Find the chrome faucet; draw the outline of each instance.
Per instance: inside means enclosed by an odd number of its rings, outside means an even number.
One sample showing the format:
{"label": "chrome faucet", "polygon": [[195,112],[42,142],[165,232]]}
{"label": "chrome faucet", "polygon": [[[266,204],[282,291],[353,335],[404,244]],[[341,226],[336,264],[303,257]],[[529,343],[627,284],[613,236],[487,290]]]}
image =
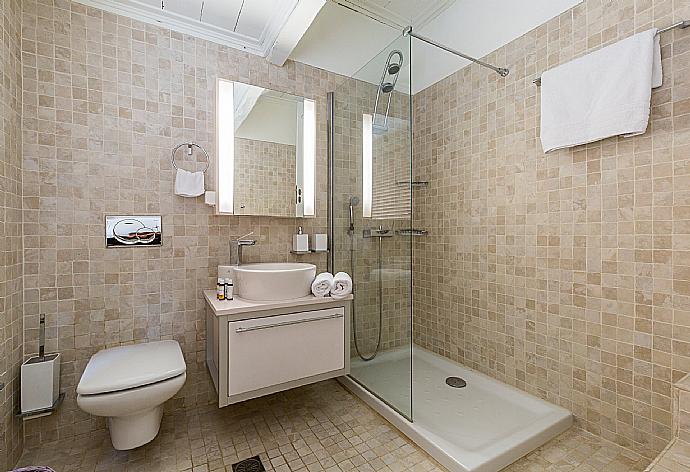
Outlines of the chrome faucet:
{"label": "chrome faucet", "polygon": [[247,239],[247,237],[252,235],[253,231],[247,234],[231,241],[231,265],[242,265],[242,257],[243,247],[248,246],[253,246],[258,242],[254,239]]}

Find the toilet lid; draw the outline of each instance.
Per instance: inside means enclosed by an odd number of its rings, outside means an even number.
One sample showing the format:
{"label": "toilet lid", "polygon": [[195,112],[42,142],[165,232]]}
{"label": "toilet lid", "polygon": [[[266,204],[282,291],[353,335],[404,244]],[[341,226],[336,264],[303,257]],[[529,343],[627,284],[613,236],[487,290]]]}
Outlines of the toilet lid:
{"label": "toilet lid", "polygon": [[102,350],[92,356],[88,363],[77,387],[77,394],[84,395],[106,393],[118,391],[150,384],[175,377],[186,371],[186,366],[179,343],[173,340],[166,340],[118,347]]}

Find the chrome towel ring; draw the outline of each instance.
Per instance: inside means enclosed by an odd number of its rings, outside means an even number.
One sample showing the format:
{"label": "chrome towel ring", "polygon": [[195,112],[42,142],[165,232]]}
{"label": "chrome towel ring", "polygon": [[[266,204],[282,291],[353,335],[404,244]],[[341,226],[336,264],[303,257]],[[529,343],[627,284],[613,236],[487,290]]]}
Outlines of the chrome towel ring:
{"label": "chrome towel ring", "polygon": [[208,169],[210,165],[210,159],[208,154],[204,148],[199,144],[192,142],[187,143],[183,143],[179,144],[173,148],[172,152],[171,159],[172,166],[176,169],[178,168],[175,162],[175,156],[176,152],[179,148],[186,145],[188,149],[186,154],[191,155],[192,153],[192,148],[195,147],[202,151],[206,159],[206,165],[203,170],[204,174]]}

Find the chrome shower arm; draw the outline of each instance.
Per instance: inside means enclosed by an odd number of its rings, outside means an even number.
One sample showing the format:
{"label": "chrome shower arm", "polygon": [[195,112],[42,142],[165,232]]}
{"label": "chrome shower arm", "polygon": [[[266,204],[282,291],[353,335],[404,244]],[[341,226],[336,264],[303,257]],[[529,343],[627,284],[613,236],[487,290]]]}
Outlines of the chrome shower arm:
{"label": "chrome shower arm", "polygon": [[403,30],[403,35],[408,35],[422,41],[465,59],[468,60],[495,71],[502,77],[506,77],[510,72],[508,68],[498,67],[458,51],[454,49],[439,43],[429,38],[413,32],[412,26],[409,26]]}

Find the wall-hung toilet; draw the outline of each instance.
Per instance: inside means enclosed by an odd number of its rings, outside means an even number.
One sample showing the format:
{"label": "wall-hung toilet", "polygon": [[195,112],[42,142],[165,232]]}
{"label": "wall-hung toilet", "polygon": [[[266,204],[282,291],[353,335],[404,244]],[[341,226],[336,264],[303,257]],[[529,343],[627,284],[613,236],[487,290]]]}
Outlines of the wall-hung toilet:
{"label": "wall-hung toilet", "polygon": [[154,439],[159,432],[164,402],[173,397],[182,387],[186,379],[186,365],[178,341],[169,340],[117,347],[99,351],[89,361],[77,387],[77,404],[84,411],[93,415],[107,417],[112,444],[115,449],[122,450],[132,449],[143,445]]}

